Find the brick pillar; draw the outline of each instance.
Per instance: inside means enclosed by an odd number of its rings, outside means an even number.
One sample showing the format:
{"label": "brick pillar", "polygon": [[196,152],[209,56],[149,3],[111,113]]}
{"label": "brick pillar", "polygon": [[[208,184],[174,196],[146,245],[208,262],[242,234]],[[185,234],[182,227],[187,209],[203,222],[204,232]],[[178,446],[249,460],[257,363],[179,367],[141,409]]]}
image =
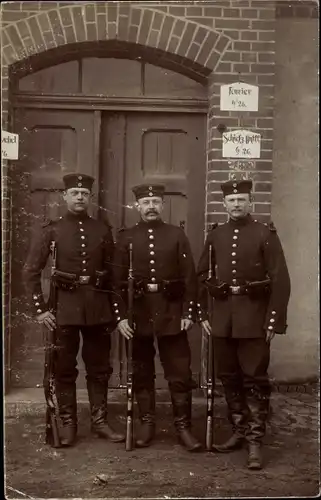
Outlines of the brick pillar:
{"label": "brick pillar", "polygon": [[[227,130],[244,128],[261,134],[261,159],[252,160],[251,169],[246,171],[247,176],[253,180],[254,190],[254,215],[263,222],[269,220],[271,208],[272,153],[273,149],[273,104],[275,80],[275,8],[272,2],[267,1],[262,2],[254,1],[243,1],[233,7],[215,7],[215,28],[224,30],[224,34],[233,38],[224,51],[221,60],[209,78],[208,153],[207,198],[207,224],[226,221],[227,217],[222,202],[220,183],[232,178],[240,178],[246,173],[242,170],[232,170],[234,162],[222,157],[222,135],[217,129],[218,125],[225,125]],[[259,108],[257,112],[234,112],[220,111],[220,85],[232,83],[237,81],[259,86]],[[218,2],[221,6],[224,2]]]}

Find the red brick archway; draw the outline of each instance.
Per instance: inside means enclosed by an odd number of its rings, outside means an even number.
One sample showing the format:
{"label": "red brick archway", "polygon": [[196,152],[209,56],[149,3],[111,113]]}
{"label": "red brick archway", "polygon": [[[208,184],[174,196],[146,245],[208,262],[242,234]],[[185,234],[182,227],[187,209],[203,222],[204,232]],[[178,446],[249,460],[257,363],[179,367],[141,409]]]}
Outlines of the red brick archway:
{"label": "red brick archway", "polygon": [[204,74],[209,74],[215,67],[231,39],[223,33],[184,19],[179,19],[163,12],[133,5],[128,2],[121,5],[107,5],[102,2],[97,5],[87,4],[63,7],[34,15],[26,20],[21,20],[15,25],[9,25],[3,29],[3,52],[4,62],[8,65],[37,54],[69,44],[107,40],[118,40],[156,49],[172,54],[174,58],[184,64],[184,59],[188,60]]}

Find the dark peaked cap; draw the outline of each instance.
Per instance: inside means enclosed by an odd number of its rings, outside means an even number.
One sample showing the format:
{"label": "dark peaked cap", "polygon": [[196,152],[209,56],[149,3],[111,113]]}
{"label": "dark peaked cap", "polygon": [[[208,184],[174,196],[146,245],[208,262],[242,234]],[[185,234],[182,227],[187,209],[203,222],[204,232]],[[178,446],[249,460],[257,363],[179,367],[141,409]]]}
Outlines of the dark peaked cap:
{"label": "dark peaked cap", "polygon": [[63,179],[65,186],[65,190],[72,188],[85,188],[91,190],[93,185],[94,179],[93,177],[86,174],[76,173],[72,173],[64,176]]}
{"label": "dark peaked cap", "polygon": [[151,197],[155,196],[163,198],[165,190],[165,186],[164,185],[156,184],[142,184],[132,188],[132,190],[135,195],[137,200],[144,197]]}
{"label": "dark peaked cap", "polygon": [[241,180],[237,181],[235,180],[231,180],[221,184],[221,188],[224,196],[230,195],[232,194],[251,193],[252,187],[252,181],[250,180]]}

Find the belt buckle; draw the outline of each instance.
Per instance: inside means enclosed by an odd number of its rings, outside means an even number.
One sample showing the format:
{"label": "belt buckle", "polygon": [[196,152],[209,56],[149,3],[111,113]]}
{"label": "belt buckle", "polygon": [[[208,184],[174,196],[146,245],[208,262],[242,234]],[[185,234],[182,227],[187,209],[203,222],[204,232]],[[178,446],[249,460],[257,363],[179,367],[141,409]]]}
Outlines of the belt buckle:
{"label": "belt buckle", "polygon": [[152,283],[147,283],[147,289],[148,291],[153,293],[158,292],[158,284]]}
{"label": "belt buckle", "polygon": [[79,276],[79,283],[82,284],[88,284],[90,279],[90,276]]}
{"label": "belt buckle", "polygon": [[234,294],[240,294],[241,290],[241,287],[239,286],[231,286],[230,289],[231,289],[231,293]]}

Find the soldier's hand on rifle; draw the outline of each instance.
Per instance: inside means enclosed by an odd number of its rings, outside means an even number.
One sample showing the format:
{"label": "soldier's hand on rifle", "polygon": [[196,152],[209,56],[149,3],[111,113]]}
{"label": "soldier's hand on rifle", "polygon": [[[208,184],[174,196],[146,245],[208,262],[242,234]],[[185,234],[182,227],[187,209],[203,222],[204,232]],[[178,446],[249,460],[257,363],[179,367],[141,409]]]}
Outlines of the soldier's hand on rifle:
{"label": "soldier's hand on rifle", "polygon": [[132,338],[134,333],[133,329],[129,326],[128,319],[123,319],[118,323],[117,327],[120,333],[128,340]]}
{"label": "soldier's hand on rifle", "polygon": [[50,330],[53,331],[56,327],[56,321],[55,317],[50,311],[46,311],[46,312],[40,314],[36,316],[36,321],[43,324]]}
{"label": "soldier's hand on rifle", "polygon": [[185,319],[181,319],[181,330],[183,330],[187,331],[192,327],[193,323],[193,321],[189,319],[183,318]]}
{"label": "soldier's hand on rifle", "polygon": [[208,320],[204,320],[206,321],[202,321],[201,324],[203,328],[208,335],[211,335],[212,331],[211,326]]}

